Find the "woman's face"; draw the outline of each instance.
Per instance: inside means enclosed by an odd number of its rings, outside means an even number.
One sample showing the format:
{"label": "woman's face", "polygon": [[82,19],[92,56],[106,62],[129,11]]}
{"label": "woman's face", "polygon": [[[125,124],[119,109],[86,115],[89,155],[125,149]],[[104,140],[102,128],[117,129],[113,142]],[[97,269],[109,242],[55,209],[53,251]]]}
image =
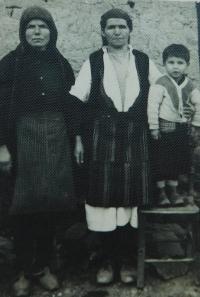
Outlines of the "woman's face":
{"label": "woman's face", "polygon": [[128,45],[129,40],[130,36],[130,30],[127,24],[126,20],[118,18],[111,18],[107,20],[106,26],[104,31],[102,31],[102,36],[106,39],[108,46],[115,48],[122,48]]}
{"label": "woman's face", "polygon": [[29,45],[39,50],[45,50],[50,40],[50,31],[48,25],[42,20],[36,19],[32,19],[27,25],[25,33],[26,40]]}

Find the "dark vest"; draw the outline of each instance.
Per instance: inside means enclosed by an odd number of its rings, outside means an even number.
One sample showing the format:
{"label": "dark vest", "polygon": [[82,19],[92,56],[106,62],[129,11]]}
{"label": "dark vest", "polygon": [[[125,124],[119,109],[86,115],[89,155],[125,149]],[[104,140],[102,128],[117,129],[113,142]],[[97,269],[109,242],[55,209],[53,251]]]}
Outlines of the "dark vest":
{"label": "dark vest", "polygon": [[[105,93],[103,86],[104,63],[103,62],[103,50],[101,49],[90,55],[91,74],[92,80],[90,96],[87,104],[88,110],[92,113],[94,118],[103,115],[113,115],[118,113],[118,112],[111,98],[108,97]],[[149,82],[148,78],[149,74],[149,59],[147,55],[137,50],[132,51],[135,57],[136,67],[138,74],[140,86],[140,91],[138,96],[132,106],[128,110],[127,114],[134,122],[142,124],[147,123],[147,102],[149,87]]]}
{"label": "dark vest", "polygon": [[[179,98],[177,90],[175,86],[171,80],[167,75],[165,75],[163,76],[157,80],[156,84],[163,86],[167,91],[173,104],[174,107],[178,112],[179,108]],[[191,93],[194,89],[195,88],[191,80],[188,80],[187,84],[183,87],[181,91],[182,95],[183,106],[185,107],[189,102],[190,104],[190,97]]]}

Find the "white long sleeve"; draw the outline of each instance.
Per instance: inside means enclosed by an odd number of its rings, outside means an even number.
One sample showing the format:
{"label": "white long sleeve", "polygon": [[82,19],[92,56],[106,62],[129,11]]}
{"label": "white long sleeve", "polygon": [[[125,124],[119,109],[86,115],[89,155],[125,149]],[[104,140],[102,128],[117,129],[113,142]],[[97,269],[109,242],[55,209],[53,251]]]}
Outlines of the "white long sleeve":
{"label": "white long sleeve", "polygon": [[149,92],[148,101],[148,105],[147,109],[148,117],[149,128],[152,129],[159,129],[159,114],[160,106],[162,102],[164,95],[165,90],[162,86],[158,85],[152,85],[150,88]]}
{"label": "white long sleeve", "polygon": [[154,84],[162,75],[156,66],[154,62],[150,59],[149,60],[149,81],[150,85]]}
{"label": "white long sleeve", "polygon": [[191,102],[194,106],[195,110],[194,115],[192,121],[192,125],[200,127],[200,92],[199,90],[195,88],[192,92],[191,95]]}
{"label": "white long sleeve", "polygon": [[[72,87],[70,91],[70,94],[75,96],[81,100],[81,101],[85,102],[88,100],[91,88],[91,68],[89,59],[84,62],[78,75],[76,79],[75,83]],[[149,80],[150,84],[153,84],[161,75],[161,74],[157,68],[152,60],[149,60]]]}
{"label": "white long sleeve", "polygon": [[91,70],[90,63],[89,59],[87,60],[86,60],[82,66],[77,78],[76,79],[75,83],[72,87],[70,91],[70,94],[77,97],[78,98],[82,101],[84,102],[88,100],[90,92],[91,86]]}

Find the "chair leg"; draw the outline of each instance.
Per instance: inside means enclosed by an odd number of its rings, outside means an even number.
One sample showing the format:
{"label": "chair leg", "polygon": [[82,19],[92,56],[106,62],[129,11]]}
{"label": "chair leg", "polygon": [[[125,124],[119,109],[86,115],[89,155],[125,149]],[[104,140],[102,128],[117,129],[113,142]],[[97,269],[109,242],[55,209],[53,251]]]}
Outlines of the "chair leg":
{"label": "chair leg", "polygon": [[146,225],[145,219],[145,215],[144,215],[139,212],[139,224],[138,237],[139,235],[138,241],[138,245],[137,270],[137,288],[142,289],[144,288],[144,280],[145,262],[145,223]]}

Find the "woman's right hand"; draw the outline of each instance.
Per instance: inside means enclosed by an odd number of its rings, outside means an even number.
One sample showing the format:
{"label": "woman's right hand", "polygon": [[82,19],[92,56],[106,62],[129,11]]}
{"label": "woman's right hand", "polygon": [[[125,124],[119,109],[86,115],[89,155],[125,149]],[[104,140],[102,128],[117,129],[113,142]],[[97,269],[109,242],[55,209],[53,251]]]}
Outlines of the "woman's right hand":
{"label": "woman's right hand", "polygon": [[84,148],[82,142],[81,136],[76,136],[75,146],[74,150],[74,154],[77,164],[80,165],[84,162]]}
{"label": "woman's right hand", "polygon": [[160,133],[159,129],[155,129],[151,130],[151,136],[153,140],[158,140],[160,137]]}
{"label": "woman's right hand", "polygon": [[12,164],[11,163],[11,156],[6,145],[2,145],[1,147],[0,145],[0,170],[4,172],[9,172],[11,168]]}

